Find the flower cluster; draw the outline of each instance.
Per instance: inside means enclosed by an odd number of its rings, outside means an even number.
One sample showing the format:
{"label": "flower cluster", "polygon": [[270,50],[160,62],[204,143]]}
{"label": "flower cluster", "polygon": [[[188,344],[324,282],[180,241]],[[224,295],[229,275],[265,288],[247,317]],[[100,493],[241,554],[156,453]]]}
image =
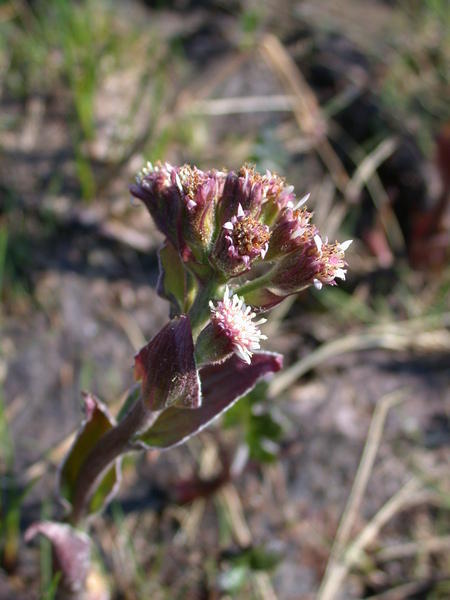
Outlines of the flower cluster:
{"label": "flower cluster", "polygon": [[[322,238],[316,226],[311,223],[312,214],[304,206],[309,196],[297,200],[292,186],[288,186],[282,178],[269,171],[262,175],[246,164],[238,171],[213,170],[205,171],[186,165],[175,167],[167,163],[154,165],[148,163],[136,178],[136,184],[131,187],[131,193],[145,203],[155,222],[178,258],[180,265],[165,266],[165,270],[184,269],[191,278],[191,296],[193,286],[200,290],[209,284],[211,299],[220,297],[223,284],[232,285],[238,296],[233,296],[228,287],[220,303],[211,305],[210,323],[222,328],[223,339],[233,338],[235,352],[244,360],[248,360],[262,337],[252,319],[252,311],[261,312],[273,307],[287,297],[313,285],[319,289],[325,284],[335,285],[337,279],[345,279],[346,271],[345,252],[352,241],[330,243]],[[180,298],[178,305],[187,307],[186,298]]]}

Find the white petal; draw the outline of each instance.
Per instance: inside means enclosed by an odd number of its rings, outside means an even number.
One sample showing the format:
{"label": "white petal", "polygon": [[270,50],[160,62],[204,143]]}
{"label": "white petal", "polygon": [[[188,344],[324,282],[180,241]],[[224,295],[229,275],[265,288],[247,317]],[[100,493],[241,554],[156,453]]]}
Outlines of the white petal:
{"label": "white petal", "polygon": [[310,193],[307,194],[301,198],[295,206],[295,209],[297,209],[304,205],[309,199],[310,197]]}
{"label": "white petal", "polygon": [[353,241],[352,239],[348,240],[347,240],[341,243],[340,246],[341,250],[345,251],[344,252],[349,248]]}
{"label": "white petal", "polygon": [[228,230],[231,231],[233,230],[233,224],[229,221],[225,223],[224,222],[223,228]]}
{"label": "white petal", "polygon": [[334,276],[335,278],[339,278],[340,279],[345,280],[346,276],[346,270],[340,269],[340,268],[335,271]]}
{"label": "white petal", "polygon": [[322,282],[320,280],[316,279],[314,279],[313,282],[314,286],[317,290],[321,290],[323,286]]}
{"label": "white petal", "polygon": [[249,354],[245,352],[243,348],[240,346],[236,345],[235,348],[235,354],[244,361],[249,364],[250,364],[251,360]]}
{"label": "white petal", "polygon": [[322,252],[322,247],[323,243],[322,240],[318,234],[317,233],[314,237],[314,241],[318,250],[321,255]]}
{"label": "white petal", "polygon": [[243,209],[241,204],[239,202],[238,209],[237,213],[238,217],[242,217],[245,216],[245,213]]}

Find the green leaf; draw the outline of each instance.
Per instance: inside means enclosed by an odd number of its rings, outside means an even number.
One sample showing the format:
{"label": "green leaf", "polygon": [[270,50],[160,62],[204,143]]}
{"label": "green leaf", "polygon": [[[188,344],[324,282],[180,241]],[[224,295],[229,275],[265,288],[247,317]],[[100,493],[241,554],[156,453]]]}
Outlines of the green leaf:
{"label": "green leaf", "polygon": [[262,463],[273,462],[277,457],[277,442],[281,439],[283,432],[281,425],[277,422],[272,413],[272,406],[266,399],[267,383],[263,381],[258,384],[254,389],[231,408],[226,415],[224,425],[227,427],[242,427],[246,442],[249,449],[249,454],[252,459]]}
{"label": "green leaf", "polygon": [[122,405],[117,416],[117,421],[120,422],[125,416],[132,407],[138,400],[141,393],[141,385],[137,383],[131,387],[124,395],[124,400]]}
{"label": "green leaf", "polygon": [[259,570],[268,571],[274,569],[282,559],[282,556],[276,552],[267,550],[266,548],[254,546],[243,550],[239,555],[234,558],[234,564],[244,565],[252,571],[261,571]]}
{"label": "green leaf", "polygon": [[[61,499],[66,506],[71,506],[78,476],[86,459],[103,435],[114,427],[115,423],[106,406],[93,395],[87,394],[84,397],[85,408],[85,419],[74,442],[62,464],[59,473],[59,488]],[[112,467],[106,471],[89,502],[88,513],[94,513],[99,511],[110,501],[117,491],[120,483],[120,459],[118,459]]]}
{"label": "green leaf", "polygon": [[184,312],[185,302],[187,294],[187,272],[184,267],[182,260],[177,249],[167,240],[160,249],[158,254],[159,262],[159,271],[160,273],[157,288],[158,294],[171,302],[171,314],[179,314]]}
{"label": "green leaf", "polygon": [[248,576],[248,569],[243,565],[236,565],[225,571],[219,575],[219,584],[222,591],[230,593],[235,593],[239,591],[243,586]]}

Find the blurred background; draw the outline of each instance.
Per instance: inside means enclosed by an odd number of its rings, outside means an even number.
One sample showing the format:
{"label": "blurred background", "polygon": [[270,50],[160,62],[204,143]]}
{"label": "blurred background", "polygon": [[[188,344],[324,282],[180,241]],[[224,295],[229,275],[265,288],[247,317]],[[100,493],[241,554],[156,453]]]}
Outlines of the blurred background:
{"label": "blurred background", "polygon": [[158,236],[145,209],[129,199],[128,186],[146,159],[237,169],[245,160],[285,176],[300,198],[309,191],[315,222],[331,240],[356,239],[348,253],[349,279],[337,288],[308,291],[277,308],[266,325],[267,347],[285,354],[285,371],[238,403],[223,420],[177,450],[128,458],[125,464],[125,483],[117,501],[93,523],[98,565],[97,586],[115,599],[220,599],[293,600],[318,598],[439,599],[450,598],[450,271],[449,267],[450,115],[450,12],[447,0],[210,0],[97,0],[1,0],[0,15],[0,599],[54,598],[50,551],[46,543],[26,548],[21,535],[34,519],[52,516],[56,468],[81,417],[80,391],[89,388],[115,410],[123,392],[132,382],[133,355],[167,320],[168,307],[156,294]]}

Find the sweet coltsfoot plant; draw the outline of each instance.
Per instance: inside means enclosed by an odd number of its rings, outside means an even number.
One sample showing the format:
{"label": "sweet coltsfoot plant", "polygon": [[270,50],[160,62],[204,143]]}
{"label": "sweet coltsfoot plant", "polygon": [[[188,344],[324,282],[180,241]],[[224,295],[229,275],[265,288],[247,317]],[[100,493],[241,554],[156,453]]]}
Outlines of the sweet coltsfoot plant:
{"label": "sweet coltsfoot plant", "polygon": [[91,515],[103,509],[115,494],[120,482],[120,459],[127,452],[173,448],[198,433],[255,386],[259,380],[281,370],[282,356],[259,349],[266,338],[259,329],[266,319],[259,316],[292,295],[312,285],[319,289],[325,284],[335,285],[337,279],[345,279],[346,265],[344,254],[351,242],[330,243],[322,238],[305,206],[308,197],[297,200],[292,186],[286,185],[283,179],[268,171],[262,175],[246,164],[238,172],[218,170],[203,171],[195,167],[147,163],[130,189],[132,196],[142,200],[165,239],[159,254],[158,293],[170,303],[170,320],[135,357],[134,375],[138,383],[128,392],[125,403],[115,419],[101,401],[89,393],[84,396],[85,420],[59,471],[59,494],[68,512],[63,522],[42,522],[31,527],[27,533],[27,540],[39,533],[48,537],[53,544],[56,566],[61,573],[62,597],[83,597],[89,566],[90,539],[82,529]]}

